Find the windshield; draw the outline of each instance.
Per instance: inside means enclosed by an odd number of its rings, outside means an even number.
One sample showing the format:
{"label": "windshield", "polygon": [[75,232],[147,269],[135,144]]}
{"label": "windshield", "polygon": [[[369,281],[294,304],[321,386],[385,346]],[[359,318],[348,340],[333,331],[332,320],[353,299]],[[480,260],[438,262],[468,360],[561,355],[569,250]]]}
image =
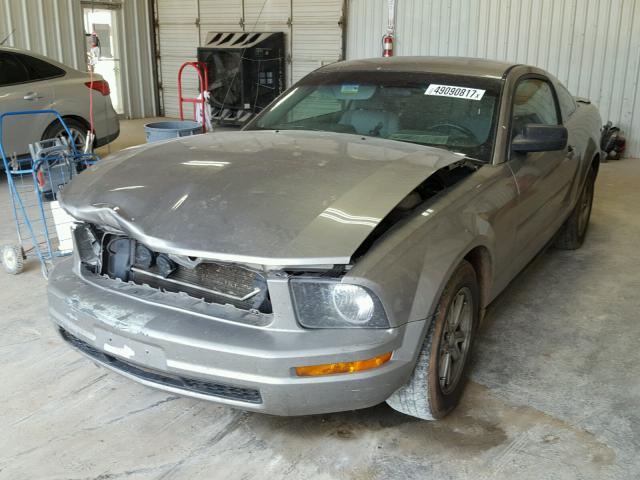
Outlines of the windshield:
{"label": "windshield", "polygon": [[461,153],[473,158],[488,162],[492,152],[494,128],[501,83],[499,79],[455,75],[402,72],[336,72],[311,74],[296,85],[257,117],[246,129],[252,129],[329,131],[369,136],[433,146]]}

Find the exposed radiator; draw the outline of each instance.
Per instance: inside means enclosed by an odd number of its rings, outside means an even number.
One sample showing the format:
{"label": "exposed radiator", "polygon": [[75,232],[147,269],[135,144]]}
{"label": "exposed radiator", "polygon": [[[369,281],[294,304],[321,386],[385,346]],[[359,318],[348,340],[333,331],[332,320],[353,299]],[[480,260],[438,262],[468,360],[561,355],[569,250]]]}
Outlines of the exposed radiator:
{"label": "exposed radiator", "polygon": [[267,297],[267,286],[266,279],[257,272],[236,265],[212,263],[202,263],[193,268],[188,268],[180,265],[166,278],[161,275],[156,266],[146,269],[137,266],[132,267],[132,279],[135,283],[144,284],[167,291],[176,292],[184,292],[193,297],[212,303],[230,304],[246,310],[253,309],[259,310],[265,313],[270,313],[270,305],[265,305]]}

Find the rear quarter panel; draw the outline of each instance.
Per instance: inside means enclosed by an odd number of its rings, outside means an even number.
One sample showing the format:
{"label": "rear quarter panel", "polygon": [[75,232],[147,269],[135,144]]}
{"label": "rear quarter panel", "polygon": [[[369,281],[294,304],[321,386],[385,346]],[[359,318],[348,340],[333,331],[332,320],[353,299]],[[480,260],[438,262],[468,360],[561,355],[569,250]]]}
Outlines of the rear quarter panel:
{"label": "rear quarter panel", "polygon": [[576,203],[583,184],[595,158],[600,159],[600,132],[602,124],[601,118],[598,110],[595,105],[578,102],[576,111],[566,120],[565,125],[569,132],[569,143],[575,147],[576,151],[576,157],[579,157],[580,165],[576,180],[572,188],[571,197],[572,205]]}
{"label": "rear quarter panel", "polygon": [[[53,83],[55,101],[51,107],[60,112],[61,116],[76,116],[82,118],[88,126],[90,119],[90,96],[93,100],[94,126],[96,137],[101,138],[115,132],[118,127],[118,120],[111,104],[110,98],[88,88],[85,83],[91,81],[88,74],[73,71],[63,78]],[[101,80],[102,76],[95,74],[94,80]]]}

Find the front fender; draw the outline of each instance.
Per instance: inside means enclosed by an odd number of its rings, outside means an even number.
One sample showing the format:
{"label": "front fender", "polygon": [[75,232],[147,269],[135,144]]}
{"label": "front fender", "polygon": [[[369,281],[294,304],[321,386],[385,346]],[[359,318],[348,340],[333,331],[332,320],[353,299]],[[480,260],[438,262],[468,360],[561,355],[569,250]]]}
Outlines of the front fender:
{"label": "front fender", "polygon": [[[479,246],[485,247],[491,256],[496,244],[496,233],[493,226],[484,216],[475,210],[478,205],[471,201],[466,208],[453,203],[439,211],[440,204],[447,203],[444,199],[417,213],[410,219],[394,228],[360,260],[346,276],[346,281],[366,286],[379,296],[385,308],[391,324],[397,326],[408,322],[423,320],[433,315],[442,292],[455,269],[470,251]],[[493,269],[489,275],[493,278]]]}
{"label": "front fender", "polygon": [[482,270],[483,303],[490,301],[505,284],[514,252],[514,241],[517,210],[513,208],[517,201],[517,186],[507,165],[484,166],[456,185],[440,193],[416,209],[411,216],[395,225],[356,263],[346,276],[346,281],[365,285],[380,297],[392,325],[398,325],[431,317],[434,313],[441,294],[453,272],[468,253],[477,247],[484,247],[490,266]]}

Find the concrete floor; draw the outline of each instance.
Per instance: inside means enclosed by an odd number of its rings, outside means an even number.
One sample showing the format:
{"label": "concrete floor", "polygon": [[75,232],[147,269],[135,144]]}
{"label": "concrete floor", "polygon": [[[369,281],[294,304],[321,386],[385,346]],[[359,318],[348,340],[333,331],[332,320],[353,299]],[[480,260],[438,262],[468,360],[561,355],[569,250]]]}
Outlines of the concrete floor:
{"label": "concrete floor", "polygon": [[[455,479],[640,479],[640,327],[637,317],[640,306],[640,257],[636,248],[640,232],[640,160],[624,160],[603,165],[597,185],[591,228],[584,247],[576,252],[549,251],[540,255],[491,306],[478,343],[470,381],[459,410],[444,420],[434,423],[418,421],[395,412],[384,404],[362,411],[296,418],[268,417],[155,391],[98,368],[62,343],[46,316],[45,283],[36,264],[19,276],[0,275],[0,478],[16,479],[170,479],[184,478],[283,479],[379,479],[416,478]],[[5,180],[0,185],[0,243],[14,241]],[[123,122],[123,136],[111,149],[142,141],[142,121]]]}

